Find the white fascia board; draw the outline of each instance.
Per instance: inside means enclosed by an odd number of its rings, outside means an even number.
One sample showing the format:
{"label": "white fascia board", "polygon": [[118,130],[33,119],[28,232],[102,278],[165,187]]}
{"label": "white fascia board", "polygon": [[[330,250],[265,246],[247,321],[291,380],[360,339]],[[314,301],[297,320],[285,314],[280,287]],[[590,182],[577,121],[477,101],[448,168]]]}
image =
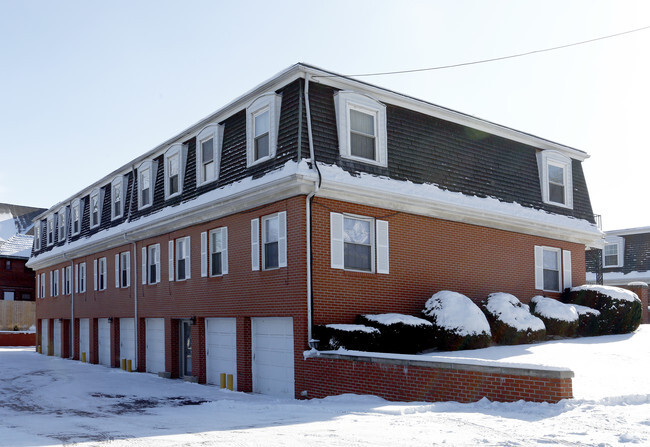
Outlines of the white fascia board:
{"label": "white fascia board", "polygon": [[[603,285],[621,286],[625,286],[633,282],[641,282],[650,283],[650,271],[645,271],[641,272],[633,271],[628,273],[618,272],[607,272],[603,273]],[[586,272],[586,281],[589,283],[595,283],[596,279],[596,274],[591,272]]]}
{"label": "white fascia board", "polygon": [[606,236],[619,236],[632,235],[648,233],[650,234],[650,227],[639,227],[635,228],[617,230],[605,231]]}

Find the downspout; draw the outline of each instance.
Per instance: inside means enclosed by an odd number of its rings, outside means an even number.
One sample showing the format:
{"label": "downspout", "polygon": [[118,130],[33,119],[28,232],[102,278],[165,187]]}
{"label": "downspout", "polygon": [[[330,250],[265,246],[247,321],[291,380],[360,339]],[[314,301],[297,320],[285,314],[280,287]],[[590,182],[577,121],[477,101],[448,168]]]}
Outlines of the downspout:
{"label": "downspout", "polygon": [[318,179],[314,186],[314,190],[306,197],[306,250],[307,272],[307,310],[308,320],[307,324],[308,334],[308,344],[311,348],[316,346],[313,339],[313,273],[312,250],[312,202],[320,187],[322,177],[316,162],[312,131],[311,120],[309,96],[309,74],[305,73],[305,86],[304,90],[307,121],[308,139],[311,162],[317,173]]}
{"label": "downspout", "polygon": [[[137,274],[138,270],[137,253],[137,241],[128,239],[126,231],[124,234],[124,241],[132,243],[133,251],[133,281],[134,303],[134,336],[135,352],[134,359],[135,365],[133,369],[136,371],[138,370],[138,355],[139,341],[138,302],[138,279]],[[135,170],[132,164],[132,175],[131,194],[125,221],[129,222],[132,207],[132,203],[134,195],[135,175]]]}

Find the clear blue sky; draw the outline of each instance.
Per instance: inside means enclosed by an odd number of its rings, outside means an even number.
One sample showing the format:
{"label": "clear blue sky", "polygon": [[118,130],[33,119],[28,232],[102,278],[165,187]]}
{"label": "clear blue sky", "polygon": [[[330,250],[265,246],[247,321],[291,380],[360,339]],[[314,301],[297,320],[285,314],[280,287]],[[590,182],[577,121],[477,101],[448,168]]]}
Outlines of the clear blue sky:
{"label": "clear blue sky", "polygon": [[[305,62],[344,74],[431,67],[502,56],[566,44],[650,25],[650,2],[640,1],[392,1],[257,1],[235,2],[197,1],[0,1],[0,201],[49,208],[179,132],[295,62]],[[605,229],[650,226],[650,207],[645,204],[648,163],[648,106],[650,99],[650,30],[585,45],[488,64],[413,74],[362,78],[366,81],[586,151],[592,156],[584,165],[595,213],[602,214]]]}

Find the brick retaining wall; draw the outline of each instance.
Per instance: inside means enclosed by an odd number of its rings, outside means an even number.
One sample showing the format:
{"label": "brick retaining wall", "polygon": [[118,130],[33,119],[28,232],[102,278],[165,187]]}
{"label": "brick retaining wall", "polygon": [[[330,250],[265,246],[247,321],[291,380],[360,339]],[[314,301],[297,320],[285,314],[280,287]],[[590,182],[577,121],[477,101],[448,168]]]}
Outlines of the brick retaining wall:
{"label": "brick retaining wall", "polygon": [[481,365],[460,362],[456,363],[390,358],[373,357],[345,354],[322,353],[318,356],[306,358],[307,381],[306,388],[306,397],[317,398],[347,393],[376,395],[391,401],[442,401],[475,402],[485,397],[492,401],[512,402],[520,400],[555,403],[563,399],[572,398],[572,382],[573,372],[567,369],[535,367],[517,367]]}
{"label": "brick retaining wall", "polygon": [[36,333],[32,332],[31,333],[25,332],[0,332],[0,346],[36,346]]}

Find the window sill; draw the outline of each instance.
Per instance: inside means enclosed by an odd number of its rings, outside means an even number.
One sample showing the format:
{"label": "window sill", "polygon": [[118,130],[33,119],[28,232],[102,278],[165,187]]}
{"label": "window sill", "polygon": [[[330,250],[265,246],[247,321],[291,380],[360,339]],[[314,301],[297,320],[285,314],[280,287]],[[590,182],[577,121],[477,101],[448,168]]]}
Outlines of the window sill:
{"label": "window sill", "polygon": [[259,164],[263,163],[272,159],[275,158],[275,155],[269,155],[256,160],[251,162],[247,164],[247,168],[249,168]]}
{"label": "window sill", "polygon": [[361,157],[358,157],[346,154],[341,154],[341,158],[370,165],[382,167],[387,167],[387,163],[383,163],[377,160],[373,160]]}

